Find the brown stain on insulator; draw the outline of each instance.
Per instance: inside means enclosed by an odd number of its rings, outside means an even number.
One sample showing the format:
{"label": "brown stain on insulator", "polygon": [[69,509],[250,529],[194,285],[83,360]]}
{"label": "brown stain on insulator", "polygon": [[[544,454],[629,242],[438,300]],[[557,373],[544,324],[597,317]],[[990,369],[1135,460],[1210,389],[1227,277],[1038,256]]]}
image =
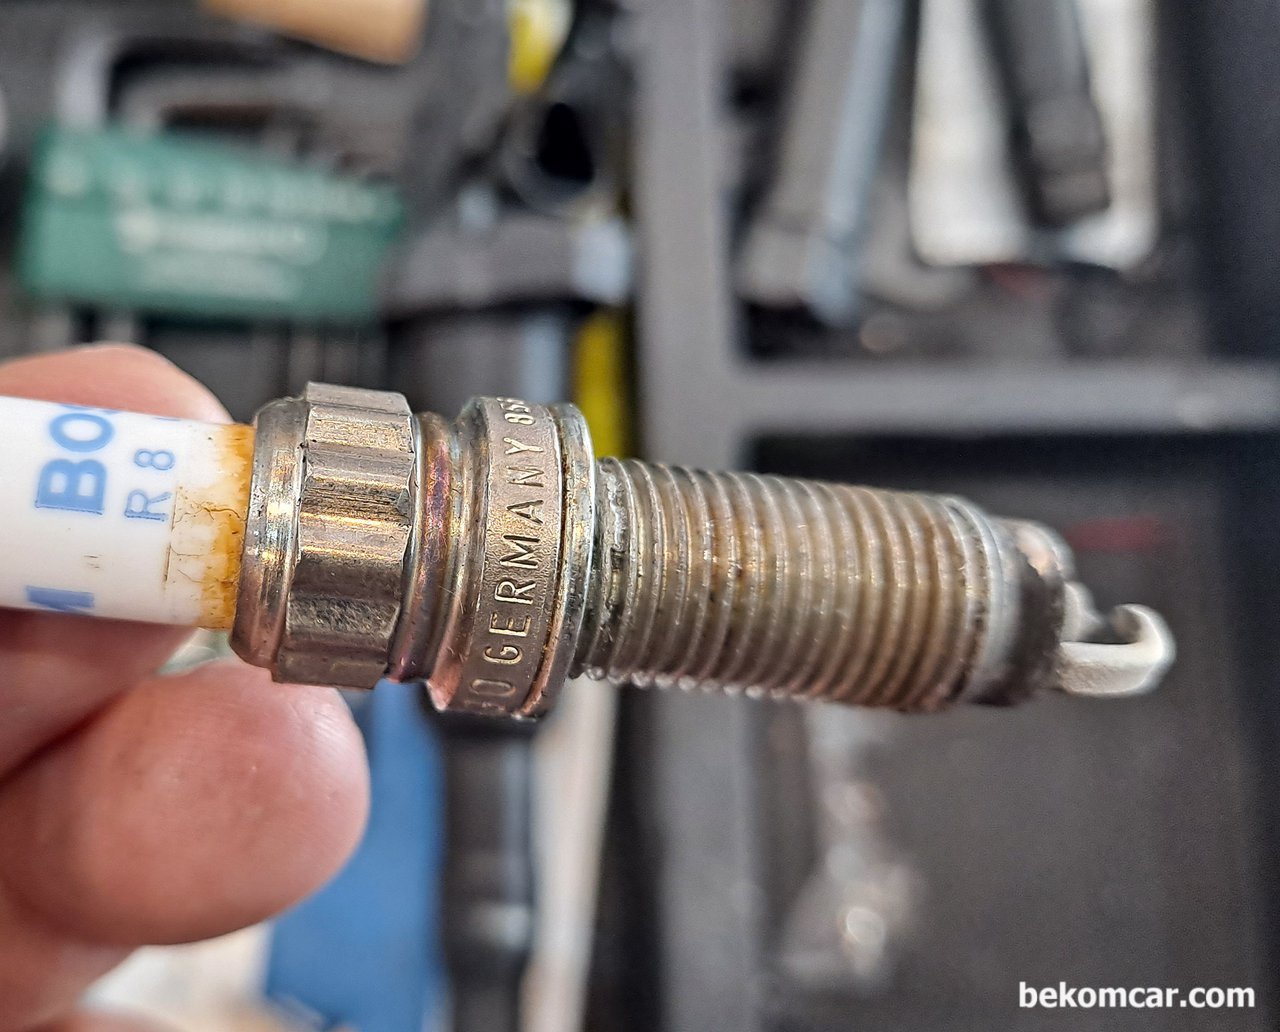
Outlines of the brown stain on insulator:
{"label": "brown stain on insulator", "polygon": [[232,425],[220,431],[217,444],[222,482],[217,493],[219,502],[204,501],[201,505],[202,514],[213,525],[213,542],[207,575],[203,584],[201,602],[204,626],[211,629],[228,630],[234,622],[238,584],[240,578],[254,449],[254,432],[252,426]]}
{"label": "brown stain on insulator", "polygon": [[[207,549],[201,557],[199,586],[200,626],[212,630],[229,630],[234,623],[237,594],[241,571],[251,481],[255,435],[252,427],[237,424],[210,428],[213,454],[209,480],[197,487],[187,486],[178,490],[174,503],[174,525],[184,524],[184,537],[207,543]],[[169,576],[182,575],[181,564],[173,562],[171,557]]]}

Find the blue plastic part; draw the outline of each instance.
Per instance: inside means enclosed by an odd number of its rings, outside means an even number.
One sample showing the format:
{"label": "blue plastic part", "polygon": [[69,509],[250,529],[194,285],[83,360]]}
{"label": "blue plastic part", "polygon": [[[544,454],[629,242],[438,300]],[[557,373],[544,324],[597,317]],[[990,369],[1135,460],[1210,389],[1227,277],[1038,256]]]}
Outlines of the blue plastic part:
{"label": "blue plastic part", "polygon": [[352,707],[369,749],[372,778],[372,809],[366,837],[348,865],[330,886],[276,921],[265,990],[269,1000],[319,1029],[351,1028],[364,1032],[416,1032],[433,1027],[444,987],[438,929],[438,887],[441,858],[442,812],[440,760],[436,740],[420,704],[421,687],[385,683]]}

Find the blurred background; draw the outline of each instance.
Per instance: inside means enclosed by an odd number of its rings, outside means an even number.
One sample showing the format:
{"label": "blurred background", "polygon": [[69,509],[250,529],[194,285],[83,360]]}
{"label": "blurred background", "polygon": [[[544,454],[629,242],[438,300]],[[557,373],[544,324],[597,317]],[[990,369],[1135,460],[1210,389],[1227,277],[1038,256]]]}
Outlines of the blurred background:
{"label": "blurred background", "polygon": [[[958,492],[997,512],[1043,520],[1064,530],[1101,602],[1142,601],[1166,614],[1181,645],[1176,672],[1154,697],[1099,705],[1048,698],[1020,710],[908,718],[574,685],[544,727],[513,729],[431,717],[414,691],[388,686],[351,702],[370,746],[375,808],[365,845],[334,885],[273,925],[206,946],[143,953],[97,991],[185,1028],[496,1032],[810,1032],[1061,1027],[1053,1012],[1017,1010],[1017,985],[1255,986],[1254,1011],[1149,1011],[1125,1028],[1273,1028],[1277,953],[1277,582],[1280,432],[1279,6],[1245,0],[386,0],[0,0],[0,355],[127,339],[155,349],[206,382],[239,418],[312,379],[391,389],[450,417],[475,393],[576,401],[588,414],[599,453]],[[1074,1011],[1072,1029],[1113,1029],[1115,1013]]]}

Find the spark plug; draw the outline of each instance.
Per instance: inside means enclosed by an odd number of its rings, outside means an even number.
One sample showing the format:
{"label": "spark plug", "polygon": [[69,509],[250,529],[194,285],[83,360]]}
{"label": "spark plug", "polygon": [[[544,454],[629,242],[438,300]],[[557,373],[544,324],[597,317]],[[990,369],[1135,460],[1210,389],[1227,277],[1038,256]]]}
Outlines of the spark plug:
{"label": "spark plug", "polygon": [[[40,541],[62,541],[62,563],[39,574],[58,583],[0,583],[0,604],[222,627],[240,656],[281,680],[370,689],[382,678],[425,683],[437,709],[530,719],[547,713],[565,679],[578,674],[644,686],[708,689],[929,713],[960,701],[1011,703],[1048,687],[1086,695],[1125,695],[1154,687],[1173,659],[1173,641],[1160,616],[1141,606],[1121,606],[1104,622],[1073,575],[1071,551],[1039,524],[994,518],[962,499],[744,474],[704,473],[628,460],[595,460],[582,416],[571,406],[542,406],[508,398],[478,398],[453,422],[413,411],[399,394],[311,384],[301,398],[272,402],[258,414],[253,431],[22,402],[30,421],[45,420],[53,447],[0,450],[0,472],[36,485],[45,502],[22,510],[34,554]],[[0,403],[0,434],[12,429]]]}

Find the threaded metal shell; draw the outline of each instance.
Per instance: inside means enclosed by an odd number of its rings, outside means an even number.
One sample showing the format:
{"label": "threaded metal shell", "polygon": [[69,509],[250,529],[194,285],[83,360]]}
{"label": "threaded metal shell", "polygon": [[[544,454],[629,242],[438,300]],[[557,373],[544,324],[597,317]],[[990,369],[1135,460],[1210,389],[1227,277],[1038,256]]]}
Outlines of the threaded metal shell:
{"label": "threaded metal shell", "polygon": [[1123,606],[1106,626],[1071,577],[1071,553],[1051,531],[1038,525],[992,518],[961,499],[743,474],[713,474],[629,461],[594,462],[582,415],[570,406],[542,406],[510,398],[476,399],[453,424],[429,415],[414,418],[400,395],[311,385],[302,399],[273,403],[260,414],[233,647],[248,661],[270,667],[275,677],[370,688],[380,677],[426,682],[438,708],[517,718],[535,718],[549,709],[567,672],[644,685],[732,691],[924,712],[961,700],[1011,704],[1050,684],[1081,694],[1129,694],[1152,687],[1173,657],[1172,640],[1156,613]]}
{"label": "threaded metal shell", "polygon": [[648,686],[738,690],[753,695],[814,698],[909,711],[932,711],[998,675],[985,660],[1003,652],[1017,615],[1016,599],[996,597],[1005,583],[1000,542],[1005,530],[967,503],[955,499],[747,474],[713,474],[631,461],[603,460],[597,470],[596,557],[588,591],[588,611],[575,666],[590,676]]}

